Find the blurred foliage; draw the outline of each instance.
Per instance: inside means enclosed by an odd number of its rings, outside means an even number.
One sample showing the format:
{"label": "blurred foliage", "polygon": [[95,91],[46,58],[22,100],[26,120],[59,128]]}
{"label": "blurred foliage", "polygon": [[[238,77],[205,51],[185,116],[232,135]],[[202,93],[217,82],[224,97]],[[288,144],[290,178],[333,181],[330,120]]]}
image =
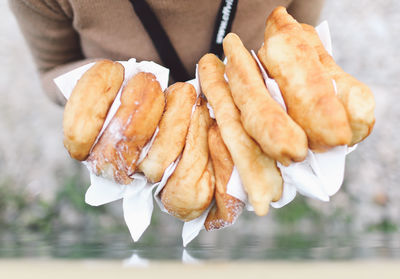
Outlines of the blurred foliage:
{"label": "blurred foliage", "polygon": [[42,200],[37,200],[37,205],[40,211],[45,213],[37,217],[39,218],[32,219],[28,225],[28,228],[34,231],[38,231],[49,234],[55,230],[56,223],[59,224],[63,216],[62,205],[66,205],[74,211],[82,215],[93,215],[104,214],[105,212],[104,208],[100,207],[95,209],[92,207],[87,205],[84,200],[85,194],[81,179],[77,176],[73,176],[65,179],[64,185],[60,188],[56,195],[54,202],[46,202]]}
{"label": "blurred foliage", "polygon": [[[180,229],[182,224],[169,216],[164,216],[158,209],[154,212],[151,225],[138,243],[132,243],[128,229],[121,217],[121,212],[114,213],[109,206],[91,207],[84,202],[86,184],[79,174],[59,179],[63,182],[52,201],[43,201],[39,195],[31,196],[26,191],[14,188],[11,180],[3,180],[0,184],[0,257],[19,257],[41,255],[59,258],[128,258],[133,251],[144,258],[161,259],[179,259],[182,254]],[[351,211],[339,207],[331,208],[329,214],[313,207],[311,200],[298,195],[292,203],[278,210],[273,210],[267,218],[274,219],[275,233],[268,235],[254,229],[242,234],[240,229],[234,233],[228,229],[214,233],[218,240],[211,246],[204,246],[200,236],[193,241],[188,249],[194,257],[203,258],[259,259],[347,259],[363,256],[364,250],[358,247],[366,242],[360,240],[350,231],[346,231],[346,227],[351,221]],[[397,231],[397,227],[386,218],[380,223],[370,226],[367,233],[385,232],[384,245],[392,247],[391,237],[395,239],[391,233]],[[250,225],[258,217],[247,211],[242,217]],[[70,219],[67,215],[78,217]],[[380,254],[384,248],[379,247]]]}
{"label": "blurred foliage", "polygon": [[5,178],[0,183],[0,228],[7,228],[11,229],[17,227],[17,219],[19,212],[25,211],[29,206],[29,200],[26,195],[25,195],[19,191],[11,185],[15,185],[11,179]]}
{"label": "blurred foliage", "polygon": [[0,184],[0,230],[7,230],[16,232],[23,231],[39,232],[47,235],[68,227],[68,229],[81,229],[80,226],[86,226],[87,224],[80,222],[77,224],[63,224],[63,217],[67,214],[73,214],[78,215],[81,220],[90,219],[99,224],[98,216],[108,215],[104,207],[92,207],[86,204],[84,199],[86,190],[83,186],[82,179],[78,176],[64,178],[64,184],[56,193],[55,198],[51,201],[44,201],[39,195],[33,196],[20,189],[12,188],[13,183],[9,180],[3,180]]}
{"label": "blurred foliage", "polygon": [[[85,202],[85,194],[86,190],[82,186],[82,182],[79,176],[73,176],[66,179],[64,184],[61,188],[57,195],[55,203],[57,204],[64,201],[70,203],[73,208],[80,212],[88,212],[86,210],[93,211],[93,207],[88,206]],[[99,208],[100,211],[103,211],[102,208]]]}
{"label": "blurred foliage", "polygon": [[[106,206],[94,207],[87,205],[84,200],[86,188],[84,183],[78,172],[78,175],[67,177],[63,179],[63,186],[59,188],[53,201],[44,201],[38,196],[33,197],[16,188],[12,187],[13,183],[10,179],[3,179],[0,183],[0,224],[2,229],[14,230],[18,230],[22,228],[33,231],[47,233],[54,232],[57,228],[64,225],[62,221],[65,213],[64,208],[73,211],[84,219],[90,218],[101,227],[98,217],[111,215]],[[309,205],[308,199],[300,195],[298,195],[293,202],[278,210],[275,210],[273,215],[276,222],[290,231],[292,231],[305,220],[311,220],[315,227],[321,226],[326,222],[332,220],[340,220],[347,224],[351,223],[352,217],[350,212],[341,208],[335,208],[329,217]],[[384,219],[379,223],[370,225],[367,229],[371,231],[393,232],[398,230],[397,226],[388,219]],[[160,220],[161,214],[153,214],[152,221],[152,227],[160,229]],[[115,227],[109,227],[108,230],[121,231],[125,224],[120,224]],[[147,236],[148,242],[157,237],[157,236],[150,232]],[[25,218],[17,218],[25,214],[30,216]],[[27,214],[34,210],[37,214]]]}
{"label": "blurred foliage", "polygon": [[388,233],[397,232],[398,230],[398,229],[397,225],[393,223],[390,220],[386,219],[385,219],[380,222],[376,224],[373,224],[368,227],[368,231],[371,232],[381,232]]}
{"label": "blurred foliage", "polygon": [[306,198],[300,195],[297,195],[293,202],[280,209],[275,212],[276,221],[282,224],[289,225],[295,225],[301,220],[305,218],[311,218],[315,222],[320,222],[322,217],[321,213],[309,206],[306,200]]}
{"label": "blurred foliage", "polygon": [[[169,251],[173,251],[175,257],[179,257],[180,253],[181,238],[180,233],[170,233],[173,226],[177,232],[181,230],[181,223],[172,218],[163,216],[159,210],[155,210],[152,219],[151,226],[142,237],[140,242],[133,244],[128,230],[124,223],[120,213],[113,212],[109,206],[92,207],[86,204],[84,200],[87,182],[81,177],[81,172],[77,171],[75,176],[67,176],[60,174],[60,180],[62,184],[51,201],[44,201],[39,195],[33,196],[23,190],[12,187],[14,181],[3,179],[0,184],[0,247],[0,255],[13,256],[19,256],[28,253],[31,240],[23,239],[28,235],[33,234],[37,236],[34,241],[35,249],[43,249],[42,253],[46,255],[50,254],[55,257],[67,257],[72,258],[120,255],[130,249],[134,248],[145,256],[150,255],[149,247],[168,247]],[[230,258],[234,259],[243,257],[243,246],[247,249],[256,249],[250,247],[257,247],[261,250],[256,253],[249,251],[254,258],[306,258],[305,253],[312,255],[313,247],[317,247],[324,243],[329,235],[339,239],[337,245],[346,247],[351,244],[351,231],[346,229],[350,224],[353,217],[350,210],[340,207],[331,208],[329,214],[314,207],[308,198],[298,195],[294,201],[281,209],[272,211],[269,217],[274,219],[276,226],[276,233],[268,237],[256,231],[252,232],[252,238],[247,234],[232,234],[235,244],[228,252]],[[386,219],[379,223],[369,226],[367,232],[381,232],[390,233],[398,231],[396,225]],[[242,216],[250,225],[255,217],[249,213]],[[326,250],[324,256],[331,258],[341,257],[340,251],[330,255]],[[168,258],[170,252],[158,253],[152,257]],[[191,243],[191,247],[202,247],[198,237]],[[12,234],[12,239],[3,239],[6,234]],[[225,231],[220,231],[221,236],[225,238]],[[259,243],[264,243],[265,247],[259,247]],[[68,222],[68,216],[75,216]],[[357,252],[350,250],[350,255]],[[229,236],[225,241],[229,244]],[[18,235],[24,237],[19,240]],[[226,250],[217,250],[221,253]]]}

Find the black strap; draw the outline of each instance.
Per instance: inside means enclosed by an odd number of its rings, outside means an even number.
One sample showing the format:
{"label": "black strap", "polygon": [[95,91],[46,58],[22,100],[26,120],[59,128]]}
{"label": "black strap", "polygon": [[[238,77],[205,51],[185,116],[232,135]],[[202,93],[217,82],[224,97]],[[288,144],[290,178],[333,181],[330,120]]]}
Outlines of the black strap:
{"label": "black strap", "polygon": [[145,0],[130,0],[131,3],[136,13],[153,42],[153,44],[157,51],[164,65],[171,70],[171,74],[175,81],[186,81],[191,78],[180,59],[169,38],[166,32],[156,16],[148,4]]}
{"label": "black strap", "polygon": [[231,30],[232,25],[236,12],[238,0],[222,0],[219,11],[216,20],[212,39],[210,48],[210,52],[215,54],[221,59],[223,55],[223,51],[222,42],[224,38]]}
{"label": "black strap", "polygon": [[[153,44],[157,51],[164,65],[170,69],[171,74],[175,81],[186,81],[190,79],[190,77],[171,42],[165,30],[151,8],[145,0],[129,0],[133,6],[134,10],[153,42]],[[237,8],[238,0],[222,0],[216,20],[212,39],[210,48],[210,52],[213,53],[222,58],[223,54],[222,41],[226,34],[230,32]]]}

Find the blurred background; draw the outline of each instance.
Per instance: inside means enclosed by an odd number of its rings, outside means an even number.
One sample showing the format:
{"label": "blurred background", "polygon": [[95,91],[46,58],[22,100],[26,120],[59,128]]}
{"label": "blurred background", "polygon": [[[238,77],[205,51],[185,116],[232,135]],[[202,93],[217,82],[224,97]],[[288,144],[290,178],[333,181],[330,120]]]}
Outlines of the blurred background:
{"label": "blurred background", "polygon": [[[327,203],[297,196],[294,202],[279,210],[271,209],[270,215],[260,218],[251,213],[244,213],[234,226],[224,230],[208,233],[202,231],[197,239],[187,249],[194,258],[249,259],[329,259],[400,258],[400,159],[400,111],[397,106],[400,102],[400,68],[397,64],[400,60],[400,2],[367,0],[345,1],[327,0],[320,19],[328,20],[330,26],[335,60],[345,70],[370,86],[376,98],[376,124],[372,135],[359,145],[357,150],[347,157],[345,181],[340,191]],[[95,208],[84,204],[84,194],[90,182],[85,167],[70,158],[62,144],[62,108],[51,103],[42,92],[32,59],[14,18],[9,9],[6,1],[0,1],[0,90],[1,94],[0,117],[0,257],[111,258],[128,258],[134,253],[141,257],[155,259],[180,258],[182,254],[181,241],[182,223],[156,209],[150,226],[138,244],[133,243],[123,220],[120,202]]]}

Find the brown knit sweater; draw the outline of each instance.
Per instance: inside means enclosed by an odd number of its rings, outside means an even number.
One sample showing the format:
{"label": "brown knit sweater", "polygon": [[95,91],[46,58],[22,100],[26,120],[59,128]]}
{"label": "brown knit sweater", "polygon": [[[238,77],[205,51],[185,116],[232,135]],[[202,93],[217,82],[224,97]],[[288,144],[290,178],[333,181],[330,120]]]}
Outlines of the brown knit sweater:
{"label": "brown knit sweater", "polygon": [[[149,37],[128,0],[9,0],[10,5],[19,23],[21,29],[31,50],[41,76],[44,90],[53,101],[63,105],[65,101],[53,82],[53,78],[78,66],[100,58],[106,58],[114,60],[126,60],[134,56],[137,60],[151,60],[161,64],[160,59]],[[195,65],[202,55],[209,51],[210,44],[217,13],[221,2],[217,0],[147,0],[160,21],[189,73],[194,75]],[[258,49],[263,40],[263,34],[265,21],[270,12],[278,5],[288,7],[288,11],[301,22],[315,24],[322,6],[322,0],[240,0],[231,30],[239,35],[248,49]]]}

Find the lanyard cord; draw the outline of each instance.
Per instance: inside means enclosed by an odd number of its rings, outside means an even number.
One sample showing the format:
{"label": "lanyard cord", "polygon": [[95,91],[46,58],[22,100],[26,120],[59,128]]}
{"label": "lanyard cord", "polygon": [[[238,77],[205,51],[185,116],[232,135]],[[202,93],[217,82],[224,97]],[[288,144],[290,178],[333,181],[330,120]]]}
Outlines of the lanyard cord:
{"label": "lanyard cord", "polygon": [[[136,14],[141,21],[160,57],[163,64],[171,70],[171,75],[175,81],[186,81],[191,78],[184,66],[170,40],[165,30],[149,5],[145,0],[129,0]],[[213,53],[222,58],[223,54],[222,41],[226,34],[230,32],[237,7],[238,0],[223,0],[221,3],[216,20],[212,39],[210,48],[210,52]]]}
{"label": "lanyard cord", "polygon": [[223,56],[223,51],[222,42],[226,34],[230,32],[232,25],[236,12],[238,0],[225,0],[221,2],[218,14],[216,20],[212,39],[210,48],[210,52],[216,54],[221,60]]}
{"label": "lanyard cord", "polygon": [[185,68],[165,31],[158,19],[148,4],[145,0],[130,0],[131,3],[137,15],[141,21],[148,34],[153,42],[153,44],[157,51],[164,65],[171,70],[171,74],[175,81],[185,81],[191,79]]}

